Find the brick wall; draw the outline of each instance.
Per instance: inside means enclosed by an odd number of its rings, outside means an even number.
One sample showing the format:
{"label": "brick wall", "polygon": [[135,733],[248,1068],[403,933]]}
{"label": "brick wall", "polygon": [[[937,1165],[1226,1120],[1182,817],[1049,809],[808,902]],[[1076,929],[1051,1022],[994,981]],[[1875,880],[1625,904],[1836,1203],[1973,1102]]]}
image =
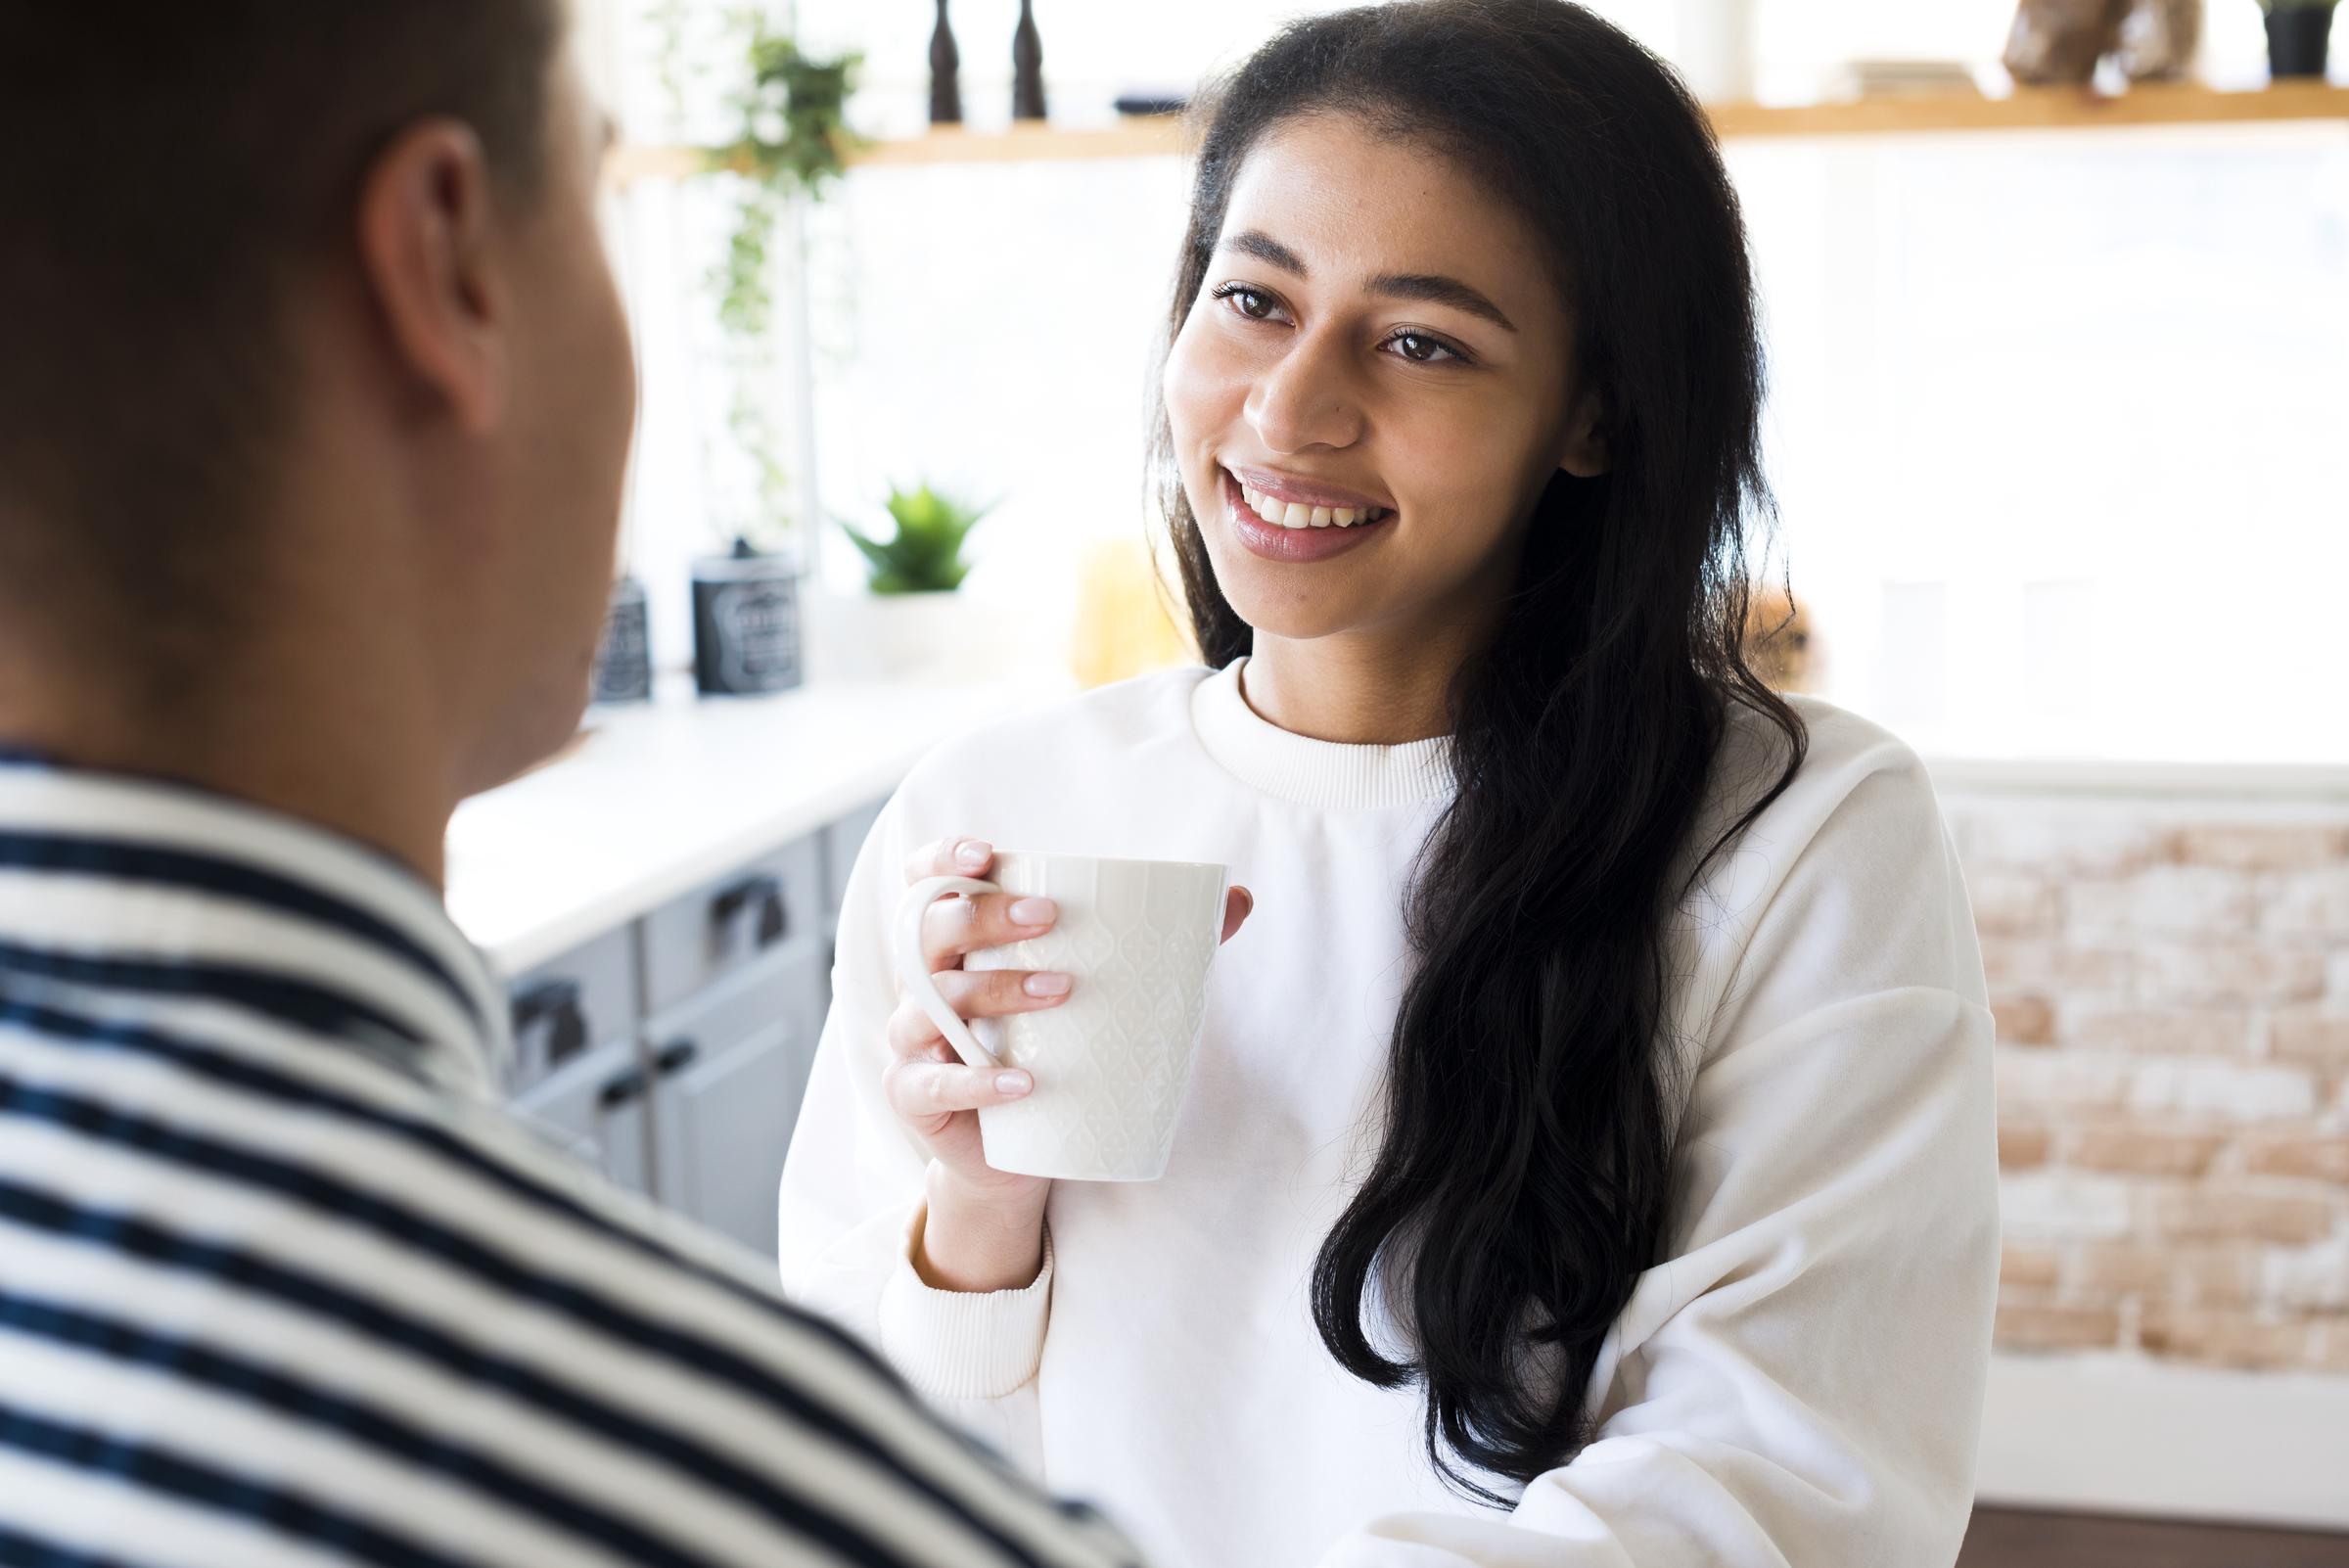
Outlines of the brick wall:
{"label": "brick wall", "polygon": [[2349,802],[2196,801],[1954,789],[1939,791],[1965,867],[1995,1013],[2004,1246],[1996,1340],[2004,1352],[2105,1352],[2207,1364],[2349,1372]]}

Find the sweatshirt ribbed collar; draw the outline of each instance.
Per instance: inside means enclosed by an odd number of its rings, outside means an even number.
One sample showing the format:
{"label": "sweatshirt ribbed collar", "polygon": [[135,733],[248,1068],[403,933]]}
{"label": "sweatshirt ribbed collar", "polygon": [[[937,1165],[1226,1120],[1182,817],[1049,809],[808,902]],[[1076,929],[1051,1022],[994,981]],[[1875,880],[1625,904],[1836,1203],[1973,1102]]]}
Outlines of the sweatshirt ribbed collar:
{"label": "sweatshirt ribbed collar", "polygon": [[1200,680],[1192,691],[1191,712],[1195,731],[1208,754],[1233,775],[1267,794],[1305,806],[1344,808],[1409,806],[1446,799],[1455,786],[1446,755],[1450,736],[1391,745],[1343,743],[1309,738],[1280,728],[1251,709],[1242,690],[1242,675],[1249,656],[1243,655]]}

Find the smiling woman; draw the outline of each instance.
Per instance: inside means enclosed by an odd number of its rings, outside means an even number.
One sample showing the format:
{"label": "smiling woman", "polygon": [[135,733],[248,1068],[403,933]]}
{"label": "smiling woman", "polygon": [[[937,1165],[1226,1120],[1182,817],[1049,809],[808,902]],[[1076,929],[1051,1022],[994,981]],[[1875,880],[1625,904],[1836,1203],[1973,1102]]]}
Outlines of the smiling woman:
{"label": "smiling woman", "polygon": [[[1740,210],[1702,113],[1671,71],[1617,28],[1567,0],[1410,0],[1292,23],[1202,98],[1194,184],[1174,272],[1150,461],[1204,666],[1138,676],[964,736],[924,758],[883,810],[843,899],[833,1002],[783,1177],[780,1257],[788,1284],[880,1341],[913,1380],[1064,1486],[1104,1500],[1161,1564],[1946,1565],[1965,1525],[1999,1257],[1989,1009],[1961,875],[1921,763],[1896,736],[1820,699],[1774,694],[1744,663],[1747,524],[1772,512],[1758,457],[1763,357]],[[1013,1092],[965,1067],[894,994],[887,913],[967,835],[1024,849],[1226,863],[1254,903],[1226,915],[1193,1084],[1165,1177],[1131,1185],[1013,1178],[978,1158],[975,1112]],[[990,927],[941,952],[998,945]]]}
{"label": "smiling woman", "polygon": [[[1296,646],[1335,635],[1359,647],[1399,646],[1372,628],[1410,626],[1414,646],[1431,633],[1446,657],[1412,657],[1407,698],[1367,717],[1375,729],[1344,733],[1354,715],[1300,713],[1310,732],[1346,740],[1409,740],[1447,728],[1432,677],[1489,636],[1540,496],[1553,472],[1589,479],[1605,469],[1595,394],[1572,379],[1569,308],[1534,225],[1452,155],[1360,115],[1322,114],[1272,121],[1231,181],[1222,230],[1165,365],[1161,388],[1183,481],[1221,592],[1256,634],[1256,691],[1277,708]],[[1359,538],[1294,537],[1315,510],[1345,501],[1393,510],[1397,525]],[[1281,581],[1282,566],[1346,558],[1302,597]],[[1284,507],[1275,532],[1272,508],[1232,501],[1230,477]]]}

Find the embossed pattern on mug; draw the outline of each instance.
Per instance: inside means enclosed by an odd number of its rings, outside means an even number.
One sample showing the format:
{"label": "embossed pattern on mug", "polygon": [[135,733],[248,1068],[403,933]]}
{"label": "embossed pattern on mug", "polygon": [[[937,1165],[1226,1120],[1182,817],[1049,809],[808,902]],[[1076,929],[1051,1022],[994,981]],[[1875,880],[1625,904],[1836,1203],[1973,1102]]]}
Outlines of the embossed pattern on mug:
{"label": "embossed pattern on mug", "polygon": [[1222,878],[1184,864],[1149,865],[1138,880],[1128,870],[1102,880],[1094,861],[998,853],[995,879],[1009,890],[1053,898],[1063,911],[1054,929],[1036,938],[966,955],[966,967],[1065,970],[1078,978],[1069,1001],[1049,1010],[971,1021],[982,1043],[1007,1063],[1032,1071],[1037,1086],[1029,1098],[981,1111],[982,1145],[996,1168],[1087,1179],[1153,1179],[1165,1171],[1204,1019],[1205,975],[1221,934]]}

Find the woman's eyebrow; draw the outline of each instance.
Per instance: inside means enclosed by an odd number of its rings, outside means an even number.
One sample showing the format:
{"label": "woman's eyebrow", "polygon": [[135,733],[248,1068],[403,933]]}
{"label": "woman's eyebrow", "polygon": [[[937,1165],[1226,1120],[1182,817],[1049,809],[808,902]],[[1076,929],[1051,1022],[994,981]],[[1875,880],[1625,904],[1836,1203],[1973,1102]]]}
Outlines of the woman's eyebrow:
{"label": "woman's eyebrow", "polygon": [[1517,331],[1509,318],[1481,293],[1460,280],[1442,274],[1376,274],[1365,281],[1366,292],[1386,297],[1416,300],[1445,304],[1487,320],[1513,334]]}
{"label": "woman's eyebrow", "polygon": [[[1414,300],[1445,304],[1490,321],[1512,334],[1517,330],[1507,316],[1480,292],[1460,280],[1442,274],[1382,273],[1365,280],[1366,292],[1384,297]],[[1223,237],[1220,247],[1240,251],[1301,277],[1309,276],[1307,267],[1293,252],[1261,231],[1250,229]]]}

